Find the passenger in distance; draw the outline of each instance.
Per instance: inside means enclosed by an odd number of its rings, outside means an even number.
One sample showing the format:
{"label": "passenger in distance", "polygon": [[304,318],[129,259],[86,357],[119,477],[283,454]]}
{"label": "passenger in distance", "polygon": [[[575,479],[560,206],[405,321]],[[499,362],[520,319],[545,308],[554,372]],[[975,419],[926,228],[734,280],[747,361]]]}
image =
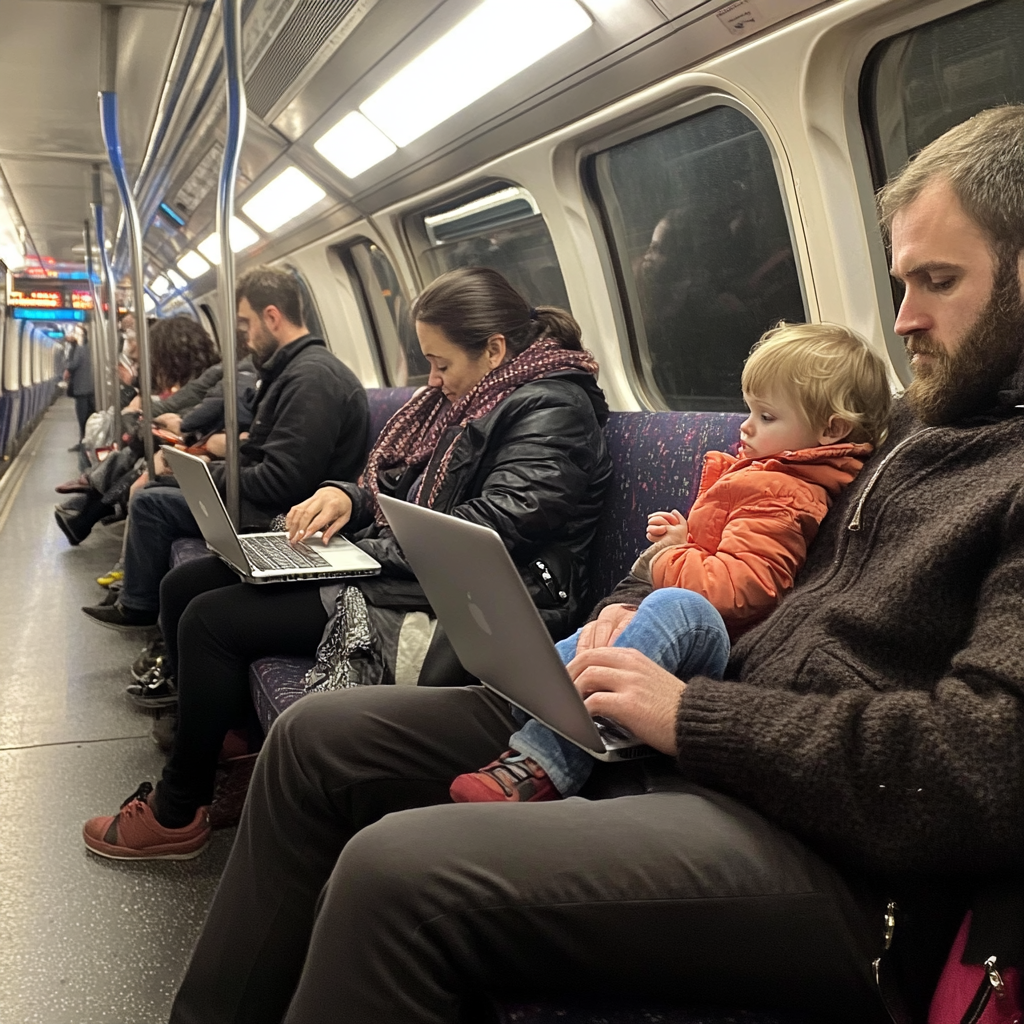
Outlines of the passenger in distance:
{"label": "passenger in distance", "polygon": [[[187,562],[169,573],[160,592],[169,657],[178,669],[179,718],[170,758],[155,792],[144,782],[116,816],[91,819],[84,827],[85,844],[96,853],[117,858],[194,857],[208,841],[207,805],[211,799],[218,757],[225,735],[249,707],[249,662],[270,654],[318,655],[306,687],[331,690],[340,707],[361,690],[426,689],[465,681],[461,668],[376,502],[378,492],[401,497],[492,528],[502,536],[553,636],[565,635],[580,622],[585,594],[587,549],[593,540],[611,470],[602,430],[607,411],[593,357],[582,349],[579,325],[567,312],[549,306],[534,310],[498,272],[483,268],[463,268],[440,276],[417,297],[413,310],[420,347],[431,368],[428,386],[415,394],[389,421],[370,454],[363,487],[341,481],[324,485],[287,515],[289,532],[297,540],[323,529],[325,540],[341,529],[382,564],[381,575],[346,586],[293,583],[260,588],[243,583],[216,557]],[[356,655],[350,642],[362,632],[367,650]],[[547,581],[535,566],[539,560],[549,568]],[[357,686],[369,682],[419,685]]]}
{"label": "passenger in distance", "polygon": [[[872,465],[837,498],[786,601],[734,646],[724,681],[699,676],[682,681],[633,650],[605,646],[579,653],[569,669],[592,714],[612,717],[666,756],[597,766],[580,799],[523,804],[449,803],[450,780],[500,754],[516,725],[505,703],[480,687],[371,687],[301,699],[277,720],[259,757],[232,853],[170,1016],[173,1024],[308,1024],[380,1021],[427,1024],[468,1020],[485,992],[620,995],[695,1005],[782,1006],[813,1011],[833,1024],[879,1024],[890,1019],[878,998],[872,961],[884,980],[902,968],[911,1020],[925,1020],[932,990],[974,886],[1019,876],[1024,853],[1024,401],[1024,188],[1024,106],[984,112],[923,149],[881,194],[881,218],[892,244],[892,273],[907,287],[895,328],[906,340],[915,378]],[[884,950],[884,913],[895,902],[894,942]]]}
{"label": "passenger in distance", "polygon": [[[304,324],[299,286],[289,271],[260,266],[241,276],[236,291],[239,317],[248,329],[248,343],[260,372],[249,435],[239,447],[239,483],[242,531],[265,530],[276,516],[284,513],[325,479],[354,480],[363,466],[370,420],[365,392],[352,371],[327,349],[323,340],[312,336]],[[153,626],[157,621],[161,580],[169,569],[172,542],[180,538],[202,535],[179,488],[152,482],[133,498],[124,557],[124,576],[120,599],[114,604],[82,608],[87,616],[100,624],[120,630]],[[227,483],[224,463],[211,464],[212,475],[222,493]],[[170,475],[166,464],[158,467],[160,475]]]}
{"label": "passenger in distance", "polygon": [[[203,376],[218,362],[218,354],[210,335],[195,321],[186,315],[157,319],[150,330],[150,368],[152,389],[156,395],[176,393]],[[143,442],[136,430],[122,448],[108,457],[86,475],[85,499],[82,504],[58,505],[55,509],[55,518],[58,526],[72,546],[76,546],[89,536],[93,527],[103,519],[114,514],[118,505],[127,500],[128,487],[138,475],[136,465],[144,453]],[[70,489],[70,483],[63,489]]]}
{"label": "passenger in distance", "polygon": [[[890,388],[884,363],[861,338],[845,327],[829,324],[783,324],[762,336],[742,370],[742,389],[750,414],[741,426],[738,457],[715,451],[706,456],[700,486],[687,520],[673,510],[650,515],[647,539],[654,542],[637,560],[630,573],[598,607],[596,619],[556,645],[564,663],[595,644],[597,631],[611,628],[600,644],[636,649],[681,680],[696,675],[721,679],[729,659],[730,643],[768,615],[792,587],[821,521],[839,492],[856,478],[868,454],[885,439],[889,419]],[[458,776],[450,790],[454,801],[530,801],[572,796],[585,785],[595,761],[588,753],[517,710],[524,724],[511,738],[508,752],[478,771]]]}

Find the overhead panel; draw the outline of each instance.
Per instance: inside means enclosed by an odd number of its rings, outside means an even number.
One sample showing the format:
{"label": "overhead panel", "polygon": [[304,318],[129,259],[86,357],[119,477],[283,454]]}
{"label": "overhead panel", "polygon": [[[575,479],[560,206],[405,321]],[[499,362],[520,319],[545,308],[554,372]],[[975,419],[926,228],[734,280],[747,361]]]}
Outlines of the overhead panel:
{"label": "overhead panel", "polygon": [[224,152],[224,144],[216,140],[192,172],[175,196],[173,202],[174,208],[188,219],[216,184]]}
{"label": "overhead panel", "polygon": [[291,14],[248,76],[246,84],[247,102],[250,111],[266,120],[274,108],[287,102],[335,51],[377,0],[299,0]]}

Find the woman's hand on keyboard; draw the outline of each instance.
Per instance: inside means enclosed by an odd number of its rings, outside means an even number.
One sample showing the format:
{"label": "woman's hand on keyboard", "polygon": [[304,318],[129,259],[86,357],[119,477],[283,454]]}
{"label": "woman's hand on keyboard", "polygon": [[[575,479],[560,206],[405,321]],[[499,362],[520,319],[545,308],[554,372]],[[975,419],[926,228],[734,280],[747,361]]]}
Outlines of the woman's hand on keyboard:
{"label": "woman's hand on keyboard", "polygon": [[293,507],[287,514],[286,521],[289,542],[294,544],[300,542],[318,531],[322,531],[322,539],[325,546],[332,536],[344,527],[350,519],[352,511],[352,502],[348,495],[342,490],[332,487],[321,487],[309,499]]}

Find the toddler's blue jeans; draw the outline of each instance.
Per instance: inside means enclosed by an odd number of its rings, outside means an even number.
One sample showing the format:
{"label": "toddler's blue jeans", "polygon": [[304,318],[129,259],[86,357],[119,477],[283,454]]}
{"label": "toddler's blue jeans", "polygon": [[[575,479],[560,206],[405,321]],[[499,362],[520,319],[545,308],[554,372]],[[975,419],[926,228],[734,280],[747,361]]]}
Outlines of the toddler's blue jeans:
{"label": "toddler's blue jeans", "polygon": [[[614,642],[613,646],[636,649],[680,679],[699,676],[721,679],[730,653],[730,643],[724,622],[716,609],[701,595],[680,588],[667,588],[654,591],[642,601],[635,616]],[[538,761],[563,797],[577,794],[589,777],[595,760],[586,752],[517,709],[512,714],[525,725],[509,739],[511,748]],[[564,664],[568,664],[575,656],[580,631],[555,644]]]}

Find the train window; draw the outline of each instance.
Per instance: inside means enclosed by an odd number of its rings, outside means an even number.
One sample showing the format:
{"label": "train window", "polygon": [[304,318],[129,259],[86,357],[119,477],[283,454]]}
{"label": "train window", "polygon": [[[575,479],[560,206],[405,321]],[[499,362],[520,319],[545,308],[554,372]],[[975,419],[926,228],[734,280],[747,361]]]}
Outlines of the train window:
{"label": "train window", "polygon": [[311,291],[299,271],[291,265],[286,264],[282,267],[291,274],[297,283],[300,293],[305,324],[311,335],[324,339],[325,335],[321,318]]}
{"label": "train window", "polygon": [[569,301],[551,237],[537,203],[525,189],[507,182],[492,183],[415,215],[408,221],[421,273],[428,281],[450,270],[467,266],[485,266],[499,271],[534,305],[550,305],[569,310]]}
{"label": "train window", "polygon": [[737,108],[718,102],[685,119],[590,156],[586,170],[604,221],[623,296],[637,373],[657,404],[680,410],[742,410],[740,375],[751,346],[765,330],[781,319],[801,321],[807,317],[788,221],[772,152],[757,125]]}
{"label": "train window", "polygon": [[876,187],[880,187],[918,151],[952,127],[984,109],[1001,104],[1024,102],[1024,27],[1019,0],[997,0],[948,16],[881,42],[869,55],[862,80],[862,117],[866,125]]}
{"label": "train window", "polygon": [[20,382],[22,387],[28,387],[33,383],[32,378],[32,365],[33,333],[31,327],[27,327],[22,331],[21,340],[21,367]]}
{"label": "train window", "polygon": [[421,353],[411,316],[411,305],[388,256],[378,245],[365,238],[338,250],[338,254],[349,275],[360,303],[361,311],[368,334],[375,344],[377,358],[387,386],[414,386],[426,383],[430,367]]}
{"label": "train window", "polygon": [[5,323],[5,337],[3,371],[3,390],[10,392],[17,391],[20,386],[20,368],[19,364],[20,352],[20,327],[23,322],[9,317]]}
{"label": "train window", "polygon": [[220,341],[217,328],[217,321],[211,306],[207,304],[203,303],[198,306],[198,311],[200,315],[199,322],[220,349]]}

